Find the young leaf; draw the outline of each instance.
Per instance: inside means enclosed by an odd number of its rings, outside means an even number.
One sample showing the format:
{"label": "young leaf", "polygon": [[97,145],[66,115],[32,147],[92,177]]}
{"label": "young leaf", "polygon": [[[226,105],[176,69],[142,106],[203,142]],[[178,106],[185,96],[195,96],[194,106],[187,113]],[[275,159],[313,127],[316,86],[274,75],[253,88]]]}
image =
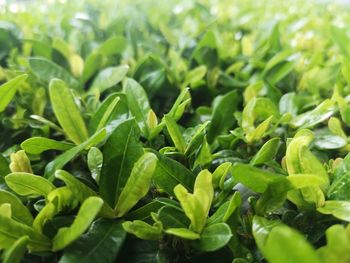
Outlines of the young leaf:
{"label": "young leaf", "polygon": [[49,89],[50,99],[55,115],[63,129],[67,135],[74,143],[79,144],[85,141],[88,137],[88,133],[86,128],[85,123],[81,115],[80,111],[75,102],[72,93],[63,81],[58,79],[54,79],[50,82]]}
{"label": "young leaf", "polygon": [[40,154],[46,151],[51,150],[56,150],[65,151],[70,149],[75,146],[73,144],[67,143],[50,139],[43,137],[33,137],[28,139],[21,143],[21,147],[26,153],[33,154]]}
{"label": "young leaf", "polygon": [[172,140],[173,141],[175,146],[179,151],[180,153],[184,153],[186,149],[186,144],[181,132],[177,124],[173,118],[167,115],[164,116],[165,123]]}
{"label": "young leaf", "polygon": [[22,74],[10,80],[4,84],[3,83],[0,87],[0,112],[3,112],[11,101],[15,94],[19,85],[20,84],[27,79],[28,75],[26,74]]}
{"label": "young leaf", "polygon": [[23,196],[27,196],[31,198],[35,198],[41,196],[47,197],[50,192],[55,189],[55,186],[49,181],[43,177],[23,172],[15,172],[17,173],[12,173],[6,176],[5,180],[7,184],[12,190],[18,194]]}
{"label": "young leaf", "polygon": [[30,161],[25,152],[25,151],[22,150],[15,153],[13,153],[10,155],[11,161],[10,166],[9,166],[11,171],[14,172],[22,172],[33,173],[31,166]]}
{"label": "young leaf", "polygon": [[174,192],[182,207],[187,217],[190,219],[191,223],[190,230],[200,233],[206,223],[209,211],[214,194],[212,183],[212,174],[207,170],[203,170],[198,174],[195,182],[193,194],[188,193],[187,189],[181,185],[177,185],[174,189]]}
{"label": "young leaf", "polygon": [[0,204],[11,204],[12,218],[15,220],[26,225],[31,226],[33,222],[33,217],[28,208],[24,205],[20,199],[13,194],[4,190],[0,190]]}
{"label": "young leaf", "polygon": [[183,239],[191,240],[195,240],[200,238],[200,235],[197,233],[190,230],[186,228],[169,228],[165,230],[165,233],[179,237]]}
{"label": "young leaf", "polygon": [[270,161],[274,158],[278,151],[280,144],[280,139],[276,137],[271,139],[265,143],[255,155],[251,161],[250,162],[251,165],[257,165],[262,164],[266,162]]}
{"label": "young leaf", "polygon": [[152,226],[144,222],[139,220],[137,220],[130,222],[131,221],[124,222],[122,225],[125,231],[132,234],[136,235],[138,238],[148,240],[159,240],[162,236],[162,226],[158,223],[156,223]]}
{"label": "young leaf", "polygon": [[90,197],[85,200],[81,206],[75,219],[72,225],[69,227],[60,228],[58,232],[53,239],[52,248],[53,251],[57,251],[62,249],[69,245],[83,234],[90,225],[96,216],[99,212],[103,204],[102,198],[94,197]]}
{"label": "young leaf", "polygon": [[339,219],[342,220],[349,222],[350,222],[350,202],[348,201],[326,201],[323,207],[319,207],[318,206],[317,211],[323,214],[330,214]]}
{"label": "young leaf", "polygon": [[134,165],[132,169],[131,173],[120,195],[117,203],[115,207],[116,213],[118,217],[122,216],[130,210],[140,199],[146,195],[149,189],[151,182],[152,176],[155,170],[157,162],[157,159],[155,155],[151,153],[144,153]]}
{"label": "young leaf", "polygon": [[27,250],[27,246],[29,242],[29,238],[28,236],[24,236],[20,238],[10,247],[10,248],[4,251],[3,256],[3,263],[19,263],[21,262],[25,252]]}

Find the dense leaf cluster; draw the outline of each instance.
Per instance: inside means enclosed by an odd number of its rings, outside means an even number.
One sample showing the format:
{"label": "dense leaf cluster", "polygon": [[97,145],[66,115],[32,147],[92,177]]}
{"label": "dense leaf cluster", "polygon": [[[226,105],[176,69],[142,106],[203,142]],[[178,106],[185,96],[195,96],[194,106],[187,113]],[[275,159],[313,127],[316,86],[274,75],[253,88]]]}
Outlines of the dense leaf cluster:
{"label": "dense leaf cluster", "polygon": [[119,262],[128,263],[207,262],[240,263],[263,262],[281,263],[290,262],[307,263],[350,262],[350,141],[347,135],[350,131],[350,40],[347,25],[350,21],[347,7],[309,1],[231,1],[227,0],[171,1],[62,1],[8,2],[0,10],[0,253],[2,262]]}

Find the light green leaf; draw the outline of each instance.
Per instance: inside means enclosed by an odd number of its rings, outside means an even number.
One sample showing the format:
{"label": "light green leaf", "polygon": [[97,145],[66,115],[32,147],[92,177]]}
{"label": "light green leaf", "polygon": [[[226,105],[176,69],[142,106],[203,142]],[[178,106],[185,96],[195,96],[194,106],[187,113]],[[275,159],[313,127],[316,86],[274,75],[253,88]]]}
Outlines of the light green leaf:
{"label": "light green leaf", "polygon": [[4,251],[3,256],[3,263],[19,263],[21,262],[25,252],[27,250],[27,246],[29,242],[29,238],[28,236],[24,236],[20,238],[10,247],[10,248]]}
{"label": "light green leaf", "polygon": [[75,219],[70,227],[60,228],[57,233],[53,239],[53,243],[52,250],[57,251],[62,249],[69,245],[81,236],[86,230],[88,228],[99,212],[103,204],[103,199],[96,197],[90,197],[85,200],[81,206]]}
{"label": "light green leaf", "polygon": [[150,153],[144,153],[134,165],[132,169],[131,173],[120,195],[117,203],[115,207],[116,213],[118,217],[120,217],[127,213],[140,199],[146,195],[149,189],[151,182],[152,176],[156,168],[157,158],[154,154]]}
{"label": "light green leaf", "polygon": [[60,141],[58,141],[51,139],[43,137],[33,137],[28,139],[21,143],[21,148],[26,152],[30,154],[40,154],[46,151],[51,150],[56,150],[65,151],[70,149],[75,146],[74,145]]}
{"label": "light green leaf", "polygon": [[92,90],[96,89],[97,90],[101,93],[110,88],[121,82],[126,75],[129,69],[129,66],[125,65],[120,65],[122,66],[113,67],[109,67],[102,70],[95,78],[90,89]]}
{"label": "light green leaf", "polygon": [[317,211],[323,214],[328,214],[332,215],[337,218],[344,221],[350,222],[350,201],[325,201],[324,205],[323,207],[319,207],[318,206]]}
{"label": "light green leaf", "polygon": [[53,79],[50,83],[49,88],[49,93],[51,102],[55,115],[66,134],[70,140],[77,144],[81,143],[88,139],[88,133],[83,119],[81,113],[74,100],[74,98],[70,90],[62,80],[57,79]]}
{"label": "light green leaf", "polygon": [[193,194],[188,193],[187,189],[181,185],[177,185],[174,189],[175,195],[179,201],[186,215],[191,221],[190,230],[200,233],[206,223],[210,207],[213,199],[214,193],[212,182],[212,174],[207,170],[203,170],[198,174],[195,182]]}
{"label": "light green leaf", "polygon": [[30,226],[33,222],[33,217],[32,215],[26,206],[22,203],[20,199],[13,194],[4,190],[0,190],[0,204],[10,204],[11,206],[12,218],[17,221],[19,222]]}
{"label": "light green leaf", "polygon": [[159,223],[155,223],[153,226],[139,220],[134,220],[136,221],[128,221],[123,223],[122,225],[125,231],[134,235],[141,239],[150,240],[159,240],[162,236],[162,227]]}
{"label": "light green leaf", "polygon": [[41,196],[47,197],[50,192],[55,189],[55,186],[49,181],[43,177],[23,172],[15,172],[17,173],[12,173],[6,176],[5,180],[7,184],[12,190],[18,194],[23,196],[27,196],[31,198],[35,198]]}
{"label": "light green leaf", "polygon": [[19,151],[10,155],[11,162],[9,167],[10,167],[11,172],[22,172],[33,173],[30,161],[25,152],[26,151],[21,150]]}
{"label": "light green leaf", "polygon": [[185,228],[169,228],[165,230],[165,233],[179,237],[184,239],[191,240],[195,240],[200,238],[200,235],[197,233]]}
{"label": "light green leaf", "polygon": [[27,79],[28,75],[26,74],[22,74],[10,80],[4,84],[3,83],[0,87],[0,112],[3,112],[11,101],[15,94],[19,85],[24,81]]}
{"label": "light green leaf", "polygon": [[42,235],[38,233],[32,228],[26,225],[7,217],[0,214],[0,248],[5,249],[10,249],[16,241],[24,236],[29,236],[28,247],[31,252],[38,252],[49,251],[51,246],[51,242],[47,237]]}
{"label": "light green leaf", "polygon": [[250,162],[251,165],[257,165],[262,164],[266,162],[270,161],[274,158],[278,151],[280,146],[280,140],[277,136],[276,138],[273,138],[266,142],[254,156]]}
{"label": "light green leaf", "polygon": [[165,123],[172,140],[173,141],[175,146],[179,151],[179,152],[184,153],[186,149],[186,144],[183,136],[177,124],[173,118],[167,115],[164,116]]}

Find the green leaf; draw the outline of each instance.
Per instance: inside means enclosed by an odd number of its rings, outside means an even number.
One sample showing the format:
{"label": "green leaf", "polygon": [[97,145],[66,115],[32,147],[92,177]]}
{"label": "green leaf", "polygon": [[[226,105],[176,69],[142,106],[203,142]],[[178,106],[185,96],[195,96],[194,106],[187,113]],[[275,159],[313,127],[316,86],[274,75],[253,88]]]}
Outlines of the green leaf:
{"label": "green leaf", "polygon": [[187,189],[183,185],[178,185],[174,188],[174,192],[176,197],[179,201],[186,215],[191,221],[190,230],[200,233],[206,223],[210,207],[213,199],[214,193],[212,182],[212,174],[207,170],[203,170],[198,174],[195,182],[193,194],[188,193]]}
{"label": "green leaf", "polygon": [[47,197],[50,192],[55,189],[55,186],[49,181],[43,177],[23,172],[18,172],[16,173],[12,173],[6,176],[5,180],[7,184],[12,190],[18,194],[23,196],[27,196],[31,198],[35,198],[41,196]]}
{"label": "green leaf", "polygon": [[93,90],[97,90],[101,93],[110,88],[114,86],[122,81],[126,75],[129,69],[129,66],[125,65],[120,65],[122,66],[113,67],[109,67],[102,70],[95,78],[92,84],[90,89]]}
{"label": "green leaf", "polygon": [[3,112],[11,101],[14,96],[16,93],[18,87],[21,83],[27,79],[28,75],[26,74],[22,74],[10,80],[4,84],[3,83],[0,87],[0,112]]}
{"label": "green leaf", "polygon": [[158,223],[156,223],[152,226],[144,222],[139,220],[137,220],[130,222],[131,221],[124,222],[122,225],[125,231],[132,234],[136,235],[138,238],[148,240],[159,240],[162,236],[162,226]]}
{"label": "green leaf", "polygon": [[83,235],[64,251],[64,253],[59,262],[62,263],[79,262],[86,263],[90,262],[93,263],[97,262],[106,263],[113,263],[116,259],[119,252],[123,244],[126,237],[126,232],[122,229],[122,223],[104,219],[99,219],[93,223],[87,233]]}
{"label": "green leaf", "polygon": [[70,149],[75,146],[73,144],[67,143],[50,139],[43,137],[33,137],[28,139],[21,143],[21,148],[26,152],[30,154],[40,154],[46,151],[51,150],[56,150],[65,151]]}
{"label": "green leaf", "polygon": [[319,207],[318,206],[317,211],[323,214],[328,214],[332,215],[337,218],[344,221],[350,222],[350,201],[325,201],[324,205],[323,207]]}
{"label": "green leaf", "polygon": [[124,83],[123,90],[126,95],[128,102],[129,108],[131,112],[138,124],[144,136],[148,139],[149,133],[149,129],[147,120],[149,111],[151,110],[147,95],[145,91],[135,80],[128,78]]}
{"label": "green leaf", "polygon": [[103,163],[103,154],[99,149],[95,147],[91,147],[91,148],[88,153],[87,158],[87,163],[92,177],[96,180],[94,181],[99,182],[99,179]]}
{"label": "green leaf", "polygon": [[133,118],[120,123],[120,125],[116,127],[106,142],[103,151],[103,160],[104,160],[99,183],[101,195],[104,199],[111,207],[115,207],[121,193],[127,182],[135,162],[140,158],[143,153],[143,149],[139,141],[139,130]]}
{"label": "green leaf", "polygon": [[172,140],[173,141],[175,146],[179,151],[179,152],[184,153],[186,149],[186,144],[181,132],[177,124],[173,118],[167,115],[164,116],[165,123]]}
{"label": "green leaf", "polygon": [[165,233],[179,237],[184,239],[191,240],[195,240],[200,238],[200,235],[197,233],[190,230],[186,228],[169,228],[165,230]]}
{"label": "green leaf", "polygon": [[290,124],[293,127],[309,128],[314,126],[326,120],[332,116],[336,110],[336,103],[335,101],[330,99],[326,99],[314,109],[297,116]]}
{"label": "green leaf", "polygon": [[24,206],[20,199],[13,194],[4,190],[0,190],[0,204],[6,204],[6,203],[11,205],[12,217],[15,220],[21,223],[31,226],[33,222],[33,216],[25,205]]}
{"label": "green leaf", "polygon": [[333,225],[326,230],[327,245],[320,248],[318,251],[319,254],[323,260],[323,262],[333,262],[346,263],[350,261],[350,257],[347,252],[350,247],[350,232],[349,225],[345,228],[341,225]]}
{"label": "green leaf", "polygon": [[220,182],[224,181],[224,178],[225,180],[227,174],[229,173],[232,166],[232,163],[228,162],[224,162],[226,163],[223,163],[219,166],[217,167],[213,173],[213,185],[215,189],[218,185],[219,187]]}
{"label": "green leaf", "polygon": [[127,43],[126,39],[122,36],[118,36],[113,36],[106,40],[98,49],[98,53],[100,53],[104,55],[105,56],[110,56],[115,54],[119,54],[123,52],[123,51],[126,47]]}
{"label": "green leaf", "polygon": [[286,180],[286,178],[282,175],[277,174],[250,166],[251,165],[236,163],[232,168],[232,175],[236,180],[240,182],[247,187],[256,192],[261,193],[265,192],[269,184],[275,182]]}
{"label": "green leaf", "polygon": [[80,111],[75,102],[72,93],[63,81],[58,79],[54,79],[50,82],[49,89],[50,99],[55,115],[66,134],[70,140],[77,144],[79,144],[88,139],[88,133],[86,128],[85,123],[81,115]]}
{"label": "green leaf", "polygon": [[9,166],[12,173],[13,172],[22,172],[33,173],[31,166],[30,160],[29,159],[25,152],[26,151],[20,150],[10,155],[11,162]]}
{"label": "green leaf", "polygon": [[[65,182],[66,186],[68,186],[71,190],[74,195],[75,199],[82,203],[85,200],[89,197],[93,196],[97,196],[97,193],[94,191],[89,187],[69,173],[63,170],[57,170],[55,174],[55,177]],[[109,204],[104,203],[100,212],[100,215],[109,218],[113,218],[115,217],[115,213],[112,209],[112,208],[107,205]]]}
{"label": "green leaf", "polygon": [[101,66],[103,61],[103,57],[100,53],[94,52],[93,52],[86,58],[82,74],[82,80],[84,83],[90,79],[96,72]]}
{"label": "green leaf", "polygon": [[93,115],[90,121],[89,125],[89,129],[90,135],[99,129],[97,128],[106,127],[107,133],[110,134],[114,129],[117,126],[123,121],[129,119],[129,109],[127,104],[127,100],[125,95],[121,93],[113,93],[105,99],[98,109]]}
{"label": "green leaf", "polygon": [[0,214],[0,248],[5,249],[10,249],[16,241],[25,236],[29,236],[28,247],[31,252],[38,252],[49,251],[51,246],[51,242],[47,237],[40,234],[33,230],[33,228],[7,217]]}
{"label": "green leaf", "polygon": [[280,146],[280,139],[276,137],[277,138],[273,138],[266,142],[254,156],[250,162],[251,165],[257,165],[265,163],[272,160],[274,158],[278,151]]}
{"label": "green leaf", "polygon": [[131,173],[119,197],[115,208],[117,216],[120,217],[127,213],[140,199],[146,195],[150,187],[152,176],[155,170],[157,162],[157,158],[154,154],[150,153],[144,153],[134,165],[131,171]]}
{"label": "green leaf", "polygon": [[51,80],[56,79],[60,79],[67,83],[69,85],[74,88],[78,86],[79,84],[75,78],[66,70],[60,66],[53,62],[44,58],[36,57],[33,57],[29,58],[29,64],[30,68],[36,77],[40,80],[47,83],[51,82]]}
{"label": "green leaf", "polygon": [[169,206],[165,206],[158,210],[158,220],[163,223],[162,224],[164,229],[175,228],[188,228],[190,222],[183,212],[176,208]]}
{"label": "green leaf", "polygon": [[45,177],[49,179],[49,180],[53,179],[53,178],[55,171],[62,168],[82,151],[91,147],[98,144],[104,140],[106,136],[106,131],[107,130],[103,129],[96,133],[84,142],[81,144],[72,148],[64,153],[60,155],[55,159],[46,165],[45,170]]}
{"label": "green leaf", "polygon": [[224,95],[217,97],[213,103],[213,107],[210,126],[209,127],[207,135],[208,141],[211,144],[217,136],[227,131],[233,125],[234,119],[233,113],[236,111],[239,100],[238,95],[236,91],[232,91]]}
{"label": "green leaf", "polygon": [[193,173],[184,166],[178,162],[167,157],[154,151],[158,159],[156,171],[154,173],[153,179],[156,185],[158,186],[169,194],[174,195],[173,189],[176,185],[181,184],[189,190],[192,189],[194,182],[195,178]]}
{"label": "green leaf", "polygon": [[320,263],[322,262],[314,249],[305,239],[300,233],[293,229],[287,226],[283,225],[278,225],[273,228],[267,238],[265,245],[264,254],[269,262],[274,263],[291,262],[316,263]]}
{"label": "green leaf", "polygon": [[3,253],[3,263],[19,263],[21,262],[25,252],[27,250],[27,246],[29,242],[29,238],[28,236],[24,236],[20,238],[12,245],[12,246]]}
{"label": "green leaf", "polygon": [[69,245],[83,234],[90,225],[96,216],[99,212],[103,204],[102,198],[94,197],[89,197],[84,201],[79,210],[78,213],[71,226],[69,227],[60,228],[58,232],[53,239],[53,243],[52,250],[57,251],[62,249]]}
{"label": "green leaf", "polygon": [[199,240],[193,245],[198,249],[206,252],[215,251],[227,245],[230,240],[232,236],[232,233],[230,227],[225,223],[217,223],[208,226],[204,228]]}

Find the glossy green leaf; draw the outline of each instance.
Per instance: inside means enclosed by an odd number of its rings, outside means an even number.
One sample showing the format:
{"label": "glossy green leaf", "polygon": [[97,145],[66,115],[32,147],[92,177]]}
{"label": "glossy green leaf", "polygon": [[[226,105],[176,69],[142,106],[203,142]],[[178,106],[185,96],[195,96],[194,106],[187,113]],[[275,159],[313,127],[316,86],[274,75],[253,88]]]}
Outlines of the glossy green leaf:
{"label": "glossy green leaf", "polygon": [[98,183],[103,163],[103,154],[99,149],[95,147],[91,147],[91,148],[88,153],[87,158],[87,163],[92,176]]}
{"label": "glossy green leaf", "polygon": [[77,87],[78,83],[76,79],[66,70],[60,66],[53,62],[44,58],[36,57],[31,57],[30,59],[29,57],[29,62],[30,68],[37,78],[42,81],[48,83],[52,80],[55,79],[61,79],[73,88]]}
{"label": "glossy green leaf", "polygon": [[142,147],[138,140],[140,135],[139,130],[133,118],[128,120],[124,121],[118,126],[114,130],[106,142],[103,151],[103,159],[104,161],[99,182],[100,190],[100,194],[111,207],[115,207],[123,188],[124,188],[130,175],[135,162],[140,158],[143,153]]}
{"label": "glossy green leaf", "polygon": [[99,219],[93,223],[87,233],[81,236],[81,237],[65,250],[63,255],[59,262],[61,263],[76,262],[92,262],[111,263],[115,261],[119,252],[122,247],[124,240],[126,236],[126,232],[124,231],[120,222],[116,222],[109,220],[103,219]]}
{"label": "glossy green leaf", "polygon": [[215,251],[225,246],[230,240],[232,236],[232,233],[230,227],[225,223],[217,223],[208,226],[204,228],[199,240],[198,241],[195,245],[196,248],[202,251]]}
{"label": "glossy green leaf", "polygon": [[69,139],[73,141],[74,143],[79,144],[88,139],[88,135],[87,128],[79,110],[74,100],[72,93],[63,81],[58,79],[53,79],[50,83],[49,90],[50,98],[51,102],[55,115],[59,122]]}

